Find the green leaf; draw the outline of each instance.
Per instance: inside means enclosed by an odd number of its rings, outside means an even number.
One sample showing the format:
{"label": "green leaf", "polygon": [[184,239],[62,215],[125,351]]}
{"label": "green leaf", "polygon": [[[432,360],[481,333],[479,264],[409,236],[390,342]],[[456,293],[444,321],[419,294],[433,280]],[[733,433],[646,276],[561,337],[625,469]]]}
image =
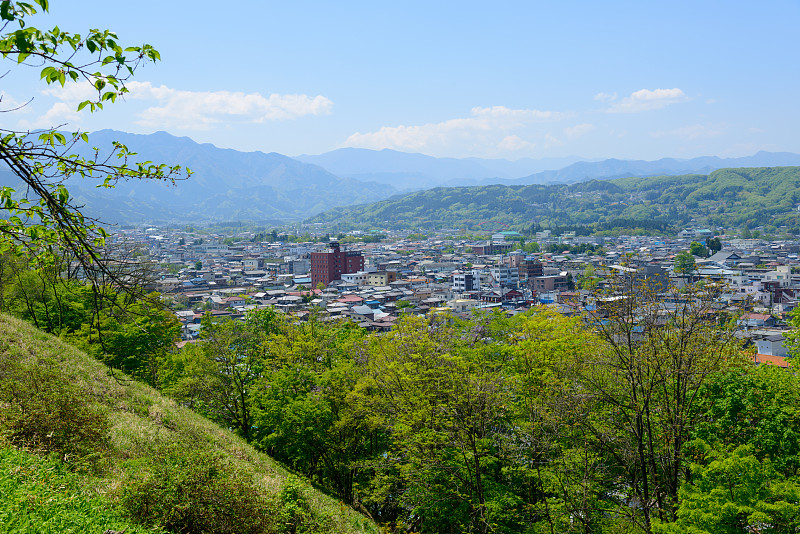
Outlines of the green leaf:
{"label": "green leaf", "polygon": [[52,72],[55,71],[55,67],[49,66],[44,68],[43,68],[41,72],[40,79],[45,79],[46,77],[49,82],[49,80]]}
{"label": "green leaf", "polygon": [[3,0],[0,6],[0,19],[5,20],[14,20],[14,15],[10,9],[10,5],[11,5],[9,0]]}

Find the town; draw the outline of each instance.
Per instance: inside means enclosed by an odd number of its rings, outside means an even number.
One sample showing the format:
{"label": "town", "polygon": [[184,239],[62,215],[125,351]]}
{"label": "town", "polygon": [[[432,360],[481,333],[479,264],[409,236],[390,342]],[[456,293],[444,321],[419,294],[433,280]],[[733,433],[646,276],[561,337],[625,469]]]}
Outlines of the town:
{"label": "town", "polygon": [[[243,232],[233,236],[153,227],[123,230],[117,238],[144,246],[157,271],[150,288],[161,293],[182,323],[182,345],[197,340],[206,313],[214,320],[242,318],[248,310],[271,307],[303,321],[313,314],[320,320],[350,320],[369,331],[388,331],[402,314],[451,313],[465,317],[480,309],[495,309],[513,315],[535,306],[548,306],[567,316],[578,315],[591,300],[595,282],[622,270],[646,281],[676,289],[705,279],[723,283],[726,289],[719,297],[718,307],[743,310],[738,334],[755,345],[755,362],[788,366],[784,337],[787,315],[796,305],[800,290],[800,241],[718,236],[705,229],[686,229],[674,238],[646,236],[595,237],[568,232],[557,235],[542,230],[527,245],[519,232],[501,231],[484,240],[463,238],[458,231],[442,231],[433,236],[388,232],[377,237],[357,232],[312,242],[290,242],[285,234],[274,234],[275,240],[259,242],[254,232]],[[678,257],[693,249],[691,268],[680,267]]]}

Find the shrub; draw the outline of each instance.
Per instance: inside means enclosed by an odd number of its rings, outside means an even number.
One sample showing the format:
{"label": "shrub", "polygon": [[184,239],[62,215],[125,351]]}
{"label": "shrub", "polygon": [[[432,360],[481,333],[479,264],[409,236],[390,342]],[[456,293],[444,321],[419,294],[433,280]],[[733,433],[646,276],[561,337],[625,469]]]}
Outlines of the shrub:
{"label": "shrub", "polygon": [[24,361],[6,353],[0,356],[0,430],[8,441],[17,446],[40,452],[56,452],[68,459],[72,457],[85,457],[105,445],[110,425],[105,415],[87,393],[74,383],[49,360],[41,360],[37,362]]}
{"label": "shrub", "polygon": [[147,524],[157,524],[170,531],[185,534],[235,534],[254,534],[265,532],[268,526],[267,518],[272,515],[267,502],[252,482],[249,474],[225,463],[219,454],[205,450],[191,450],[191,445],[172,444],[155,453],[148,464],[142,467],[129,463],[129,472],[120,492],[120,502],[134,520]]}
{"label": "shrub", "polygon": [[304,533],[305,534],[330,532],[329,521],[324,517],[320,517],[312,512],[299,479],[293,475],[285,478],[278,496],[281,506],[279,517],[283,532],[294,534]]}

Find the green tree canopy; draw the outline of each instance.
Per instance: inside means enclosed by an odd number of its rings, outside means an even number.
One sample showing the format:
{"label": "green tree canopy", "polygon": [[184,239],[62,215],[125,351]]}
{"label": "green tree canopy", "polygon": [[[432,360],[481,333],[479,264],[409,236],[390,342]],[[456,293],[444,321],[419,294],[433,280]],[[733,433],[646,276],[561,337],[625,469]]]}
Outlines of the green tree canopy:
{"label": "green tree canopy", "polygon": [[676,255],[674,262],[674,271],[681,274],[688,275],[695,271],[696,263],[693,255],[689,252],[683,251]]}
{"label": "green tree canopy", "polygon": [[689,251],[693,256],[704,257],[708,257],[708,249],[702,244],[694,240],[690,245]]}

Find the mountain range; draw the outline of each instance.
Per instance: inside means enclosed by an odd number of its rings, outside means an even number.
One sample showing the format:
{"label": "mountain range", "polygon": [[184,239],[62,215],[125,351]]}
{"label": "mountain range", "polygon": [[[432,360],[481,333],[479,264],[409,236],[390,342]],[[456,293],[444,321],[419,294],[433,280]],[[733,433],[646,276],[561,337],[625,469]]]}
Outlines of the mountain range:
{"label": "mountain range", "polygon": [[[138,154],[137,159],[188,167],[193,171],[192,177],[173,186],[164,183],[135,181],[119,183],[113,190],[99,188],[89,179],[70,179],[67,183],[73,197],[91,216],[113,223],[202,223],[218,221],[257,221],[277,224],[302,220],[334,208],[374,202],[410,192],[438,187],[467,186],[495,184],[516,185],[566,183],[634,176],[705,174],[720,168],[800,165],[800,154],[763,152],[744,158],[703,157],[683,160],[668,158],[655,161],[633,161],[613,159],[589,161],[576,157],[516,160],[465,158],[441,158],[392,150],[340,149],[319,155],[304,155],[293,158],[276,153],[244,152],[197,143],[187,137],[176,137],[164,132],[142,135],[106,130],[91,133],[89,144],[82,151],[83,155],[92,155],[91,147],[110,147],[113,140],[121,142]],[[9,173],[0,171],[0,184],[19,189],[23,185]]]}
{"label": "mountain range", "polygon": [[318,155],[302,155],[294,158],[300,161],[318,165],[339,176],[348,177],[362,181],[383,183],[395,186],[402,190],[416,190],[439,186],[478,185],[495,180],[509,181],[538,172],[560,169],[580,161],[580,157],[550,158],[538,159],[526,158],[514,161],[498,159],[464,158],[439,158],[417,153],[406,153],[388,149],[376,150],[353,148],[344,148]]}
{"label": "mountain range", "polygon": [[576,157],[535,159],[526,158],[515,161],[473,158],[458,159],[450,158],[436,158],[421,154],[405,153],[387,149],[378,151],[365,149],[345,148],[314,156],[302,155],[294,159],[318,165],[339,176],[388,184],[404,191],[444,187],[504,184],[513,185],[571,183],[597,179],[608,179],[637,176],[678,175],[695,173],[704,174],[723,168],[791,166],[800,165],[800,154],[760,152],[752,156],[733,158],[707,156],[688,159],[664,158],[655,161],[608,159],[602,160],[587,160]]}

